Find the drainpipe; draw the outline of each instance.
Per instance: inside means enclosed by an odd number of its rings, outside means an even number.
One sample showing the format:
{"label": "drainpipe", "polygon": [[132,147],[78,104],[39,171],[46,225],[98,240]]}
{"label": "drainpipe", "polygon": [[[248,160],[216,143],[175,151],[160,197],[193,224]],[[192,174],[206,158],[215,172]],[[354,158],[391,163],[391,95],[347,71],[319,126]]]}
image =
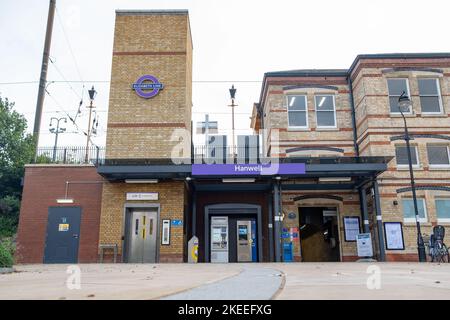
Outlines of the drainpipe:
{"label": "drainpipe", "polygon": [[378,184],[376,178],[373,180],[374,202],[375,206],[377,223],[378,233],[378,238],[380,254],[380,261],[385,261],[385,255],[384,240],[382,223],[382,219],[381,206],[379,193]]}
{"label": "drainpipe", "polygon": [[370,233],[369,225],[368,210],[367,205],[366,188],[363,186],[358,189],[359,193],[361,211],[363,223],[363,229],[364,233]]}
{"label": "drainpipe", "polygon": [[357,143],[357,137],[356,118],[356,114],[354,102],[353,92],[351,76],[350,73],[347,78],[349,91],[350,101],[352,120],[353,133],[354,145],[355,152],[357,157],[359,157],[359,146]]}
{"label": "drainpipe", "polygon": [[273,184],[273,191],[274,213],[274,229],[275,251],[275,262],[280,262],[281,253],[280,232],[280,209],[279,188],[278,181]]}
{"label": "drainpipe", "polygon": [[269,195],[268,200],[268,210],[269,222],[268,222],[270,227],[269,228],[269,261],[272,262],[274,261],[274,237],[273,233],[274,229],[273,205],[271,197]]}

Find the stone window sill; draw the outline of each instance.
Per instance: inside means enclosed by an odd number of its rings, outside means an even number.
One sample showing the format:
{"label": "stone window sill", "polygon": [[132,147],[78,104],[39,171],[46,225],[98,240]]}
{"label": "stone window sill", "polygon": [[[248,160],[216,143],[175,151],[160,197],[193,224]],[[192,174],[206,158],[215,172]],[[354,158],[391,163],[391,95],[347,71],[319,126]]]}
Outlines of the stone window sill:
{"label": "stone window sill", "polygon": [[432,118],[448,118],[448,115],[446,114],[441,114],[443,113],[437,114],[433,114],[423,113],[422,112],[421,117]]}

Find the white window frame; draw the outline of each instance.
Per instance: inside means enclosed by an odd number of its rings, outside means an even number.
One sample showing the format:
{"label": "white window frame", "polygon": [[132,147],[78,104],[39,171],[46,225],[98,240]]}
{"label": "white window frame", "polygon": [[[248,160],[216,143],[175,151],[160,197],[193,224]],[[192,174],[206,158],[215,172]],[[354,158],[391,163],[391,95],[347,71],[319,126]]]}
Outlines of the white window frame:
{"label": "white window frame", "polygon": [[[337,119],[336,110],[335,95],[329,94],[316,94],[318,95],[314,95],[314,102],[316,117],[316,124],[317,128],[326,129],[333,129],[337,128]],[[332,97],[333,103],[333,107],[334,121],[335,125],[333,126],[319,126],[318,119],[317,114],[318,116],[318,112],[329,112],[332,110],[322,111],[318,111],[317,108],[317,96],[328,96]]]}
{"label": "white window frame", "polygon": [[[417,202],[421,201],[423,203],[424,213],[424,218],[421,218],[419,215],[419,222],[422,223],[427,223],[428,221],[428,216],[426,204],[426,199],[424,198],[417,198]],[[412,218],[405,218],[404,212],[404,208],[403,201],[406,200],[413,201],[413,198],[403,198],[402,201],[402,209],[403,221],[406,223],[415,223],[416,221],[415,216]]]}
{"label": "white window frame", "polygon": [[[430,168],[450,168],[450,149],[448,145],[441,144],[443,145],[435,144],[428,144],[426,145],[427,151],[428,164]],[[431,164],[430,161],[428,153],[428,146],[437,146],[446,147],[447,151],[447,154],[449,159],[449,163],[447,164]]]}
{"label": "white window frame", "polygon": [[450,218],[439,218],[438,214],[437,209],[436,201],[439,200],[450,201],[450,198],[446,197],[436,197],[435,200],[435,206],[436,218],[438,223],[450,223]]}
{"label": "white window frame", "polygon": [[[390,114],[395,115],[401,115],[401,113],[399,112],[393,112],[391,109],[390,102],[390,98],[392,97],[389,92],[389,80],[402,80],[406,81],[406,86],[407,90],[406,94],[411,98],[410,92],[409,79],[410,78],[387,78],[386,83],[388,91],[388,105],[390,113]],[[411,104],[409,112],[403,112],[403,114],[410,115],[414,114],[413,113],[413,108]],[[396,97],[401,97],[399,96],[395,96]]]}
{"label": "white window frame", "polygon": [[[307,129],[309,128],[308,113],[308,102],[307,95],[305,94],[289,94],[291,95],[286,95],[286,99],[287,105],[286,103],[287,109],[287,122],[288,120],[287,127],[290,129]],[[306,122],[306,126],[291,126],[289,120],[289,113],[292,112],[305,112]],[[305,100],[305,111],[297,110],[290,111],[289,108],[289,98],[291,97],[303,97]]]}
{"label": "white window frame", "polygon": [[[422,104],[421,107],[421,113],[427,115],[438,115],[443,114],[443,105],[441,93],[440,86],[439,78],[419,78],[417,79],[418,83],[418,87],[419,89],[419,80],[435,80],[436,85],[437,89],[439,105],[440,111],[436,112],[427,112],[422,110]],[[422,95],[420,94],[420,90],[418,89],[419,91],[419,99],[420,101],[420,97],[435,97],[435,95]]]}
{"label": "white window frame", "polygon": [[[415,150],[415,151],[417,162],[417,164],[412,164],[412,166],[414,169],[418,169],[421,167],[420,162],[419,154],[418,150],[418,146],[414,145],[413,145],[409,147]],[[396,157],[395,155],[397,168],[406,169],[404,168],[409,168],[409,164],[398,164],[397,159],[397,155]],[[400,147],[404,147],[406,150],[406,145],[395,145],[395,148]]]}

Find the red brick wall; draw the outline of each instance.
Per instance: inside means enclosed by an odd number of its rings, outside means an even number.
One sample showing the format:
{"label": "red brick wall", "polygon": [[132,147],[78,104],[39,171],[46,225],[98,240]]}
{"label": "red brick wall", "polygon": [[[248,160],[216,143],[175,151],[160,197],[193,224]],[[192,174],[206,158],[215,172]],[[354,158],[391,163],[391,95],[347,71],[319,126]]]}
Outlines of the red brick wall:
{"label": "red brick wall", "polygon": [[[98,241],[101,203],[102,183],[92,183],[96,181],[102,181],[102,177],[98,175],[95,166],[67,166],[42,165],[38,166],[26,166],[18,232],[16,258],[16,263],[43,263],[48,211],[49,206],[65,206],[56,203],[56,198],[64,198],[66,181],[70,181],[68,190],[68,198],[74,199],[74,203],[66,206],[80,206],[82,210],[80,231],[78,263],[98,262]],[[83,183],[87,180],[91,183]]]}
{"label": "red brick wall", "polygon": [[418,255],[418,254],[405,253],[401,254],[400,253],[398,254],[386,254],[386,261],[391,262],[419,262]]}

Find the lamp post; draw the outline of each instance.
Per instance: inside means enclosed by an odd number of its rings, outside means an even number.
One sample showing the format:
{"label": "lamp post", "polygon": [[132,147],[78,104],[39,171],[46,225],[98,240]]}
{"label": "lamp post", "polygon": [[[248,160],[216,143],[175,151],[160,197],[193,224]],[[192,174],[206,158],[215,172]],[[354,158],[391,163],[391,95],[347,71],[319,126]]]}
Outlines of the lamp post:
{"label": "lamp post", "polygon": [[238,105],[235,104],[235,98],[236,90],[238,90],[234,88],[234,85],[231,85],[233,86],[229,89],[231,100],[231,105],[229,105],[232,109],[232,145],[233,159],[235,156],[235,135],[234,116],[234,107]]}
{"label": "lamp post", "polygon": [[85,163],[88,163],[89,157],[89,145],[91,130],[91,123],[92,109],[94,108],[93,103],[97,93],[94,88],[94,86],[92,86],[91,90],[88,90],[90,102],[90,105],[86,108],[89,108],[89,116],[87,134],[86,150],[85,157]]}
{"label": "lamp post", "polygon": [[401,95],[398,100],[398,107],[404,122],[404,126],[405,132],[404,138],[406,142],[408,161],[410,177],[414,208],[417,232],[417,240],[418,250],[419,262],[426,262],[426,255],[424,243],[423,238],[421,233],[420,220],[417,203],[417,199],[415,185],[413,169],[412,164],[411,154],[410,143],[411,138],[409,134],[406,119],[403,110],[408,110],[412,107],[412,103],[410,99],[407,94],[403,91]]}
{"label": "lamp post", "polygon": [[[52,133],[55,134],[55,139],[53,151],[53,156],[52,158],[54,163],[56,159],[56,153],[58,138],[59,133],[64,133],[66,130],[66,128],[61,128],[60,125],[60,121],[64,119],[64,123],[67,123],[67,118],[65,117],[58,118],[54,117],[52,117],[50,121],[50,125],[48,126],[52,127],[48,130]],[[56,123],[56,128],[51,126],[53,125],[52,124],[55,119]]]}

